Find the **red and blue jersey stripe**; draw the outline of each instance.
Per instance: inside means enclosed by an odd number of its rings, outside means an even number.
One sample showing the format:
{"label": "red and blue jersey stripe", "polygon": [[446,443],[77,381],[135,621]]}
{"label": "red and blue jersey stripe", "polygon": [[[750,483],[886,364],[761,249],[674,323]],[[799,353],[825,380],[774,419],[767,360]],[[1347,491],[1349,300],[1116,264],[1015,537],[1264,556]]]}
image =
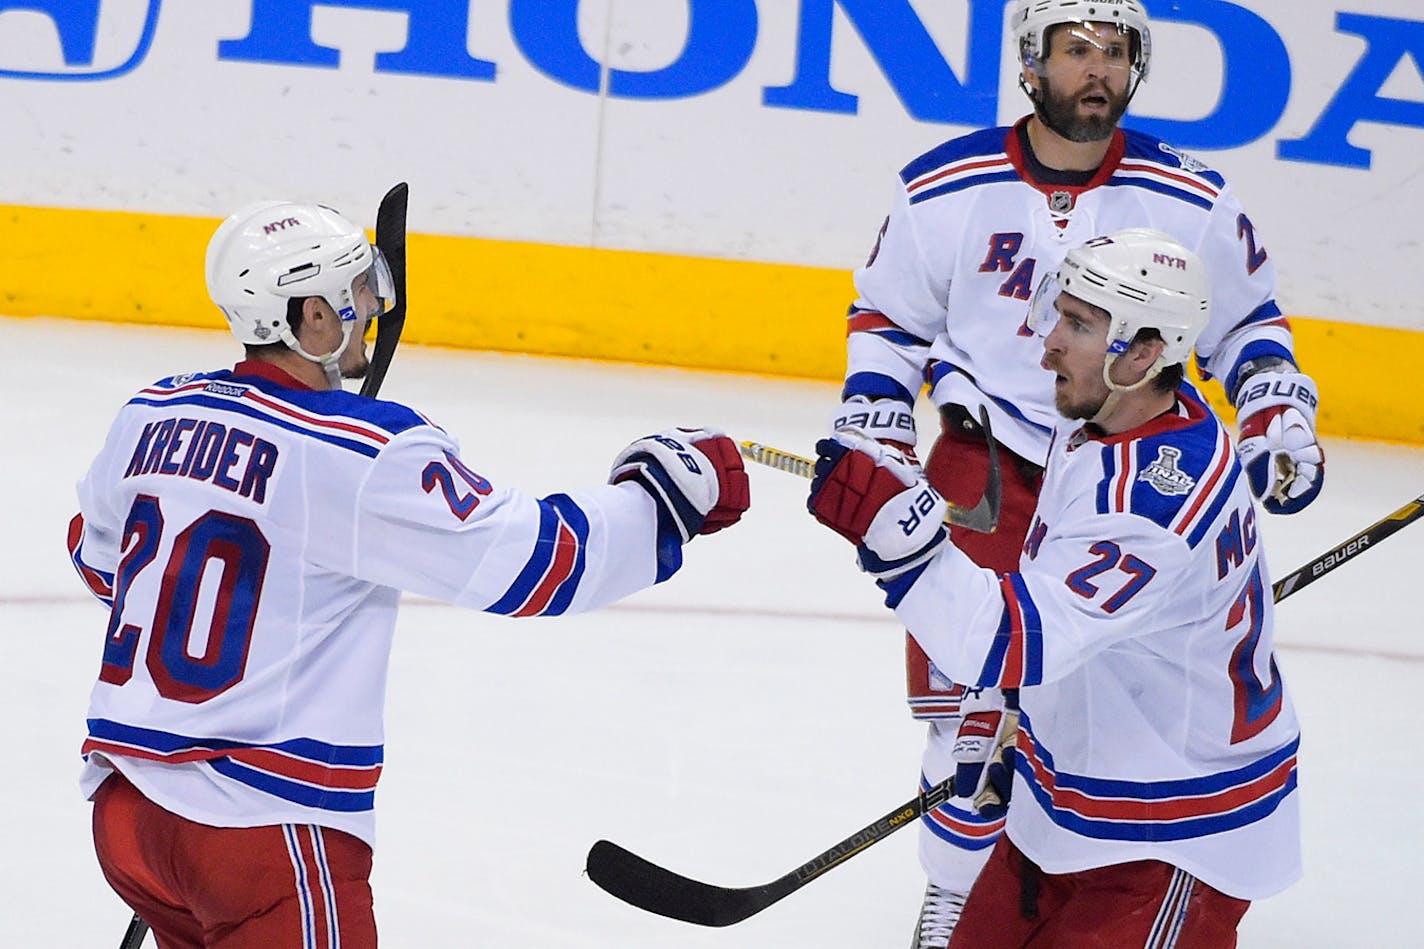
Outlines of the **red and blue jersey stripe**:
{"label": "red and blue jersey stripe", "polygon": [[1000,591],[1005,605],[998,629],[976,685],[1009,688],[1038,685],[1043,682],[1043,629],[1039,612],[1021,575],[1009,572],[1000,578]]}
{"label": "red and blue jersey stripe", "polygon": [[500,599],[485,611],[514,616],[560,615],[568,609],[585,569],[589,527],[587,516],[569,496],[560,494],[540,499],[540,525],[533,551],[512,584]]}
{"label": "red and blue jersey stripe", "polygon": [[1022,181],[1020,175],[1004,146],[1010,130],[1006,128],[990,128],[949,141],[924,154],[903,168],[900,174],[911,205],[985,184]]}
{"label": "red and blue jersey stripe", "polygon": [[1190,778],[1155,781],[1109,779],[1058,771],[1052,753],[1035,739],[1030,719],[1025,713],[1020,720],[1017,742],[1016,770],[1028,785],[1036,802],[1055,824],[1086,837],[1108,840],[1152,842],[1194,839],[1243,827],[1270,815],[1296,788],[1299,738],[1238,768]]}
{"label": "red and blue jersey stripe", "polygon": [[82,552],[84,531],[84,522],[82,514],[77,514],[71,519],[68,530],[67,543],[71,561],[87,589],[107,608],[113,608],[115,577],[113,573],[97,569],[85,563]]}
{"label": "red and blue jersey stripe", "polygon": [[274,426],[370,457],[374,458],[393,436],[414,426],[430,424],[416,412],[396,404],[366,399],[341,390],[321,391],[287,388],[259,376],[237,376],[228,370],[185,379],[179,376],[146,388],[130,399],[130,404],[160,407],[191,405],[260,420]]}
{"label": "red and blue jersey stripe", "polygon": [[1140,188],[1194,205],[1208,211],[1212,209],[1225,186],[1224,178],[1199,164],[1190,169],[1178,158],[1167,159],[1162,142],[1154,137],[1138,132],[1123,130],[1125,145],[1123,156],[1115,168],[1107,184],[1111,186]]}
{"label": "red and blue jersey stripe", "polygon": [[102,718],[88,720],[89,736],[81,749],[85,757],[92,752],[171,763],[204,762],[225,777],[302,806],[340,812],[370,811],[374,803],[374,791],[382,769],[383,745],[337,745],[301,737],[267,745],[187,736],[149,728],[137,727]]}
{"label": "red and blue jersey stripe", "polygon": [[[994,845],[1002,834],[1006,821],[1002,816],[992,820],[986,819],[973,810],[966,798],[959,798],[967,805],[963,807],[956,806],[953,799],[926,812],[921,818],[922,824],[938,837],[963,850],[976,851],[983,850]],[[921,792],[928,791],[932,785],[922,773],[920,783]]]}

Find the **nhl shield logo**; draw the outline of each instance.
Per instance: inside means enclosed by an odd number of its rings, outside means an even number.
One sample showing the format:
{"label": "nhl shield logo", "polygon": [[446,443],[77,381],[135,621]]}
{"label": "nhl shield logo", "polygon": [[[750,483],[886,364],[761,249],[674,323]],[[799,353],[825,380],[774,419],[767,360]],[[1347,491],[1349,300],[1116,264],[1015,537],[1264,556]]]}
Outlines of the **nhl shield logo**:
{"label": "nhl shield logo", "polygon": [[1183,495],[1189,493],[1197,482],[1176,465],[1182,453],[1179,449],[1165,445],[1159,446],[1157,459],[1140,472],[1137,480],[1147,482],[1154,490],[1166,496]]}
{"label": "nhl shield logo", "polygon": [[1053,191],[1049,198],[1049,204],[1050,208],[1054,213],[1065,214],[1072,210],[1074,205],[1074,199],[1071,192],[1063,191]]}

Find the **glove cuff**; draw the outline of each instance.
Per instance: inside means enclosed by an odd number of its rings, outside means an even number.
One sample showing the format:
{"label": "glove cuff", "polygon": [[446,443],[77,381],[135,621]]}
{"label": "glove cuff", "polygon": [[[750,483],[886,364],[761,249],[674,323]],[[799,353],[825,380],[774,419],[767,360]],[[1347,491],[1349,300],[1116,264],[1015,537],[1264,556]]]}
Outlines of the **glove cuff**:
{"label": "glove cuff", "polygon": [[1261,371],[1247,378],[1237,393],[1236,406],[1238,419],[1244,419],[1259,412],[1278,406],[1296,408],[1314,430],[1318,400],[1316,384],[1312,378],[1300,372]]}
{"label": "glove cuff", "polygon": [[831,430],[855,429],[878,442],[893,442],[912,449],[917,443],[917,434],[912,407],[896,399],[887,398],[869,399],[864,396],[852,396],[841,405],[831,423]]}

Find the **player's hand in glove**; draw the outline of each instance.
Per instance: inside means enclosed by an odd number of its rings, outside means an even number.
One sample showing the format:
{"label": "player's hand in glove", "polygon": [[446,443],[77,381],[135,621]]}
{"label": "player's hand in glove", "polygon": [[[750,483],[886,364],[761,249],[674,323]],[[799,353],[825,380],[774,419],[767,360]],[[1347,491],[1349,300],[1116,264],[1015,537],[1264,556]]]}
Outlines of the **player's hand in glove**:
{"label": "player's hand in glove", "polygon": [[917,435],[912,407],[895,398],[872,398],[862,395],[853,395],[843,402],[832,421],[832,432],[851,429],[898,449],[909,463],[919,465],[914,449],[917,442]]}
{"label": "player's hand in glove", "polygon": [[1279,514],[1296,513],[1313,501],[1323,487],[1324,455],[1315,432],[1317,398],[1315,382],[1303,373],[1271,369],[1250,375],[1242,384],[1237,394],[1236,405],[1240,431],[1239,452],[1253,492],[1269,512]]}
{"label": "player's hand in glove", "polygon": [[951,753],[956,764],[955,796],[971,799],[977,812],[987,820],[997,820],[1006,814],[1013,781],[1015,745],[1019,715],[1016,701],[1005,702],[1005,693],[992,689],[978,689],[967,694],[961,704],[963,718]]}
{"label": "player's hand in glove", "polygon": [[880,580],[888,580],[928,560],[949,537],[943,522],[948,504],[925,478],[919,468],[908,461],[900,451],[854,430],[842,430],[817,443],[818,456],[807,508],[822,523],[857,545],[861,566]]}
{"label": "player's hand in glove", "polygon": [[678,428],[637,439],[615,457],[609,480],[613,485],[631,480],[649,493],[658,506],[660,531],[675,536],[684,544],[697,534],[709,534],[736,523],[750,506],[749,483],[737,446],[722,432],[712,429],[692,429]]}

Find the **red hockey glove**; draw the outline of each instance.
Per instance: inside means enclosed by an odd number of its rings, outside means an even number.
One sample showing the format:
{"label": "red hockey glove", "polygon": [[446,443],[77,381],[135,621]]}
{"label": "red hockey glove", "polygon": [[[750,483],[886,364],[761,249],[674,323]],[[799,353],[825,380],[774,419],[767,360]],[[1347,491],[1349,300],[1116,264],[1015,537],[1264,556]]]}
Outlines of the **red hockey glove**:
{"label": "red hockey glove", "polygon": [[861,567],[881,580],[892,578],[928,560],[949,535],[942,522],[948,505],[917,468],[908,462],[901,452],[853,430],[843,430],[817,443],[818,458],[807,508],[822,523],[857,545]]}

